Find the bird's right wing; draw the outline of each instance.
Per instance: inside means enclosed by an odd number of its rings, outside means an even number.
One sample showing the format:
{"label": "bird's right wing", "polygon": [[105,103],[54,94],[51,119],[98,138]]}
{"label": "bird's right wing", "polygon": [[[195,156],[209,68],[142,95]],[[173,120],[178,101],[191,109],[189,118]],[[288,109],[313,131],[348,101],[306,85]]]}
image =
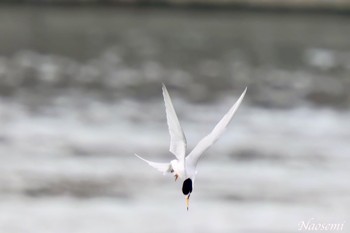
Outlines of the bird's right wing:
{"label": "bird's right wing", "polygon": [[245,89],[237,101],[217,124],[210,134],[203,138],[190,153],[186,158],[186,162],[187,166],[189,166],[196,167],[197,163],[199,160],[204,151],[206,151],[222,134],[232,119],[236,111],[240,105],[244,97],[247,90],[247,88],[245,88]]}
{"label": "bird's right wing", "polygon": [[171,99],[167,90],[164,84],[162,86],[163,94],[165,105],[166,110],[167,122],[169,130],[170,138],[170,146],[169,151],[175,155],[179,161],[184,162],[186,150],[186,146],[187,144],[186,139],[180,124],[174,108]]}
{"label": "bird's right wing", "polygon": [[156,169],[164,174],[169,173],[167,172],[171,172],[171,167],[170,163],[160,163],[149,161],[136,154],[134,155],[136,156],[142,160],[147,163],[152,167]]}

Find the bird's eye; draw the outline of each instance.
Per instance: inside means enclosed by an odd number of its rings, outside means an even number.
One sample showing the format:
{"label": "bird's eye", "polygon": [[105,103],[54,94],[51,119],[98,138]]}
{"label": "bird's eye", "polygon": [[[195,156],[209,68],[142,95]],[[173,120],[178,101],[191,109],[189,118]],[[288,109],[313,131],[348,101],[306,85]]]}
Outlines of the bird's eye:
{"label": "bird's eye", "polygon": [[184,195],[187,195],[192,192],[192,181],[189,177],[188,179],[186,179],[183,183],[182,191]]}

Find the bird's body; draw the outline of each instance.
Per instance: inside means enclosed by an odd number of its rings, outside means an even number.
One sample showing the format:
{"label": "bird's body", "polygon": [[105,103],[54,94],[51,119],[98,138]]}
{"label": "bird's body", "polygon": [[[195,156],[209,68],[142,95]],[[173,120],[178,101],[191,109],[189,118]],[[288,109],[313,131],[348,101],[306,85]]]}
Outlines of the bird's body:
{"label": "bird's body", "polygon": [[200,141],[190,153],[186,157],[186,148],[187,144],[185,136],[181,127],[174,108],[167,90],[164,83],[162,87],[166,111],[168,126],[171,140],[170,141],[170,146],[169,151],[175,155],[176,159],[172,160],[168,163],[159,163],[150,161],[143,158],[136,154],[135,155],[164,174],[173,174],[175,177],[175,181],[178,179],[183,180],[182,192],[186,197],[186,204],[188,209],[189,198],[192,191],[197,172],[197,164],[202,155],[220,136],[225,130],[242,101],[246,92],[247,87],[236,102],[224,116],[210,133]]}

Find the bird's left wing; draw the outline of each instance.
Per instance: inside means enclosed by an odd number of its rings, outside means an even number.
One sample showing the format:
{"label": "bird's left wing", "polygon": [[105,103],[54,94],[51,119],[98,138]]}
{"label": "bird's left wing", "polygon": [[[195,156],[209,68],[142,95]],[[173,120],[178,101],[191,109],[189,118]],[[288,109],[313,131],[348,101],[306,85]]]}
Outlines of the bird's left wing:
{"label": "bird's left wing", "polygon": [[185,155],[186,151],[186,146],[187,144],[186,139],[180,124],[174,108],[171,99],[167,90],[164,84],[162,86],[163,94],[165,105],[166,110],[167,122],[169,130],[170,138],[170,146],[169,151],[175,155],[179,161],[184,162]]}
{"label": "bird's left wing", "polygon": [[186,162],[187,166],[191,166],[195,167],[200,158],[204,151],[208,149],[221,135],[225,130],[228,124],[229,124],[233,117],[236,111],[240,105],[244,97],[247,90],[247,88],[245,88],[245,89],[239,98],[236,102],[224,116],[219,122],[211,132],[211,133],[202,139],[190,153],[186,158]]}
{"label": "bird's left wing", "polygon": [[160,163],[154,162],[147,160],[136,154],[134,155],[136,156],[142,160],[147,163],[152,167],[156,169],[164,174],[168,173],[166,172],[171,172],[171,167],[170,163]]}

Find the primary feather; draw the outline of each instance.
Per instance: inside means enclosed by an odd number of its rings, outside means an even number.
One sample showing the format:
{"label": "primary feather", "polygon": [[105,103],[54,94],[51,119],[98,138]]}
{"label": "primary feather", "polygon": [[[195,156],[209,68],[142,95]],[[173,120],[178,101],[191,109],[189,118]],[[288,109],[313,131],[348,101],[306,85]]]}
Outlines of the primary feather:
{"label": "primary feather", "polygon": [[185,136],[180,124],[174,108],[168,92],[164,84],[163,83],[162,87],[165,106],[167,119],[168,129],[169,127],[170,141],[170,146],[169,151],[175,155],[179,161],[184,162],[185,155],[186,151],[186,144],[187,144]]}
{"label": "primary feather", "polygon": [[244,97],[247,90],[247,88],[245,88],[245,89],[239,98],[236,102],[229,110],[224,116],[217,124],[211,132],[199,142],[186,158],[186,164],[191,167],[196,167],[197,164],[201,156],[210,146],[214,144],[217,139],[221,136],[232,119],[236,111],[240,105]]}

